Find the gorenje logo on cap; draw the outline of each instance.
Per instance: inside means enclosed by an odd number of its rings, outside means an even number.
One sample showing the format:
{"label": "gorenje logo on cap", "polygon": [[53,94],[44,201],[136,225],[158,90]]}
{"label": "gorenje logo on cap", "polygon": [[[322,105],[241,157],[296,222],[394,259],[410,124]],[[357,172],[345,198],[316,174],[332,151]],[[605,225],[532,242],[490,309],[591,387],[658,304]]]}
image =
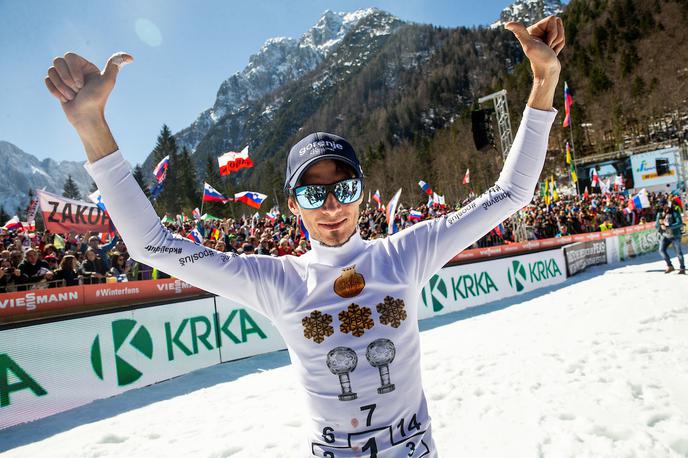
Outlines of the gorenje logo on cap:
{"label": "gorenje logo on cap", "polygon": [[331,150],[329,151],[343,150],[344,146],[339,143],[333,141],[325,140],[310,142],[299,150],[299,155],[301,156],[307,153],[307,152],[312,153],[320,149]]}

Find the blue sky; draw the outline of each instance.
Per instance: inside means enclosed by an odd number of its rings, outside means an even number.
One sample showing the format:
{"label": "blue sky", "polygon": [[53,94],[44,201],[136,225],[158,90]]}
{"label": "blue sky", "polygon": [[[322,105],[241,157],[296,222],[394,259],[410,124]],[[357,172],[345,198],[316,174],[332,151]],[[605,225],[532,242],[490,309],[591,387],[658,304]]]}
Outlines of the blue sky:
{"label": "blue sky", "polygon": [[189,125],[200,112],[212,106],[220,82],[247,65],[249,56],[257,51],[267,38],[278,36],[298,37],[314,24],[325,10],[348,11],[374,6],[390,12],[404,20],[451,27],[487,24],[496,19],[509,0],[420,0],[260,1],[208,0],[204,1],[159,0],[88,1],[0,0],[0,140],[6,140],[40,159],[51,157],[57,160],[84,160],[84,155],[80,140],[66,120],[58,102],[47,92],[43,79],[54,57],[62,55],[67,51],[78,52],[101,68],[113,51],[129,51],[137,61],[123,68],[106,110],[106,116],[122,152],[131,163],[141,162],[152,149],[163,122],[175,132]]}

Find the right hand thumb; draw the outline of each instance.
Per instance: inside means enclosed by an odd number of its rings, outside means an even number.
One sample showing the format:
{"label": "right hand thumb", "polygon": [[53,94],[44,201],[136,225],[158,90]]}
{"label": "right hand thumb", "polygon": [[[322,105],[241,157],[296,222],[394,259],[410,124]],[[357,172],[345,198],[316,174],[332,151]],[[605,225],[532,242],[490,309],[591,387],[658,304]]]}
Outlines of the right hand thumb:
{"label": "right hand thumb", "polygon": [[105,68],[102,73],[107,79],[112,80],[113,84],[118,73],[120,68],[130,63],[135,59],[130,54],[123,52],[117,52],[110,57],[107,62]]}

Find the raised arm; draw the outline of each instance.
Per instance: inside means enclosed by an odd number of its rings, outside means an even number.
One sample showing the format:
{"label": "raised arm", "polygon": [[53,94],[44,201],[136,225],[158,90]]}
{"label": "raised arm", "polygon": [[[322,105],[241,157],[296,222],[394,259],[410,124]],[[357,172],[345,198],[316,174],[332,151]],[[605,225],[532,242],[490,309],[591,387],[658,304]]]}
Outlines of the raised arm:
{"label": "raised arm", "polygon": [[410,281],[422,286],[455,255],[479,239],[508,217],[531,201],[544,163],[550,127],[556,114],[552,107],[553,98],[561,68],[557,56],[564,45],[564,33],[562,21],[556,17],[549,17],[526,29],[523,25],[511,22],[506,27],[513,32],[521,44],[526,55],[530,60],[533,73],[533,87],[519,128],[500,175],[494,186],[489,189],[463,208],[444,217],[420,223],[389,238],[384,242],[390,244],[390,250],[396,252],[404,261]]}
{"label": "raised arm", "polygon": [[219,252],[174,235],[162,226],[157,214],[132,175],[130,166],[123,158],[105,120],[104,111],[108,97],[114,86],[120,66],[134,60],[127,53],[118,53],[110,57],[102,73],[96,66],[74,53],[68,53],[62,58],[56,58],[46,77],[46,84],[51,93],[60,100],[62,108],[81,138],[88,158],[87,168],[101,192],[103,200],[132,257],[200,288],[223,296],[272,316],[274,307],[280,303],[283,278],[283,264],[279,259],[263,256],[240,256]]}

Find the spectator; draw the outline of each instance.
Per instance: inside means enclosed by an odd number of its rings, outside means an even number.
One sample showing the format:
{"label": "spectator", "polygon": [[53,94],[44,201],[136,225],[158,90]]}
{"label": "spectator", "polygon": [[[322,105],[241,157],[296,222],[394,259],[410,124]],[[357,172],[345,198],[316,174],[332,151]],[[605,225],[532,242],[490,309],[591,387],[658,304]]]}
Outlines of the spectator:
{"label": "spectator", "polygon": [[47,263],[39,259],[38,253],[35,249],[31,248],[26,253],[26,257],[18,266],[19,269],[26,278],[26,283],[37,283],[41,281],[52,279],[52,274]]}
{"label": "spectator", "polygon": [[9,258],[3,258],[0,262],[0,279],[0,293],[17,291],[17,285],[25,284],[28,280],[24,277],[19,269],[13,266]]}
{"label": "spectator", "polygon": [[63,257],[58,269],[54,271],[53,279],[56,280],[50,285],[55,287],[64,286],[74,286],[79,285],[79,276],[78,271],[79,265],[75,255],[68,254]]}
{"label": "spectator", "polygon": [[86,251],[85,259],[81,265],[81,273],[84,280],[84,284],[96,284],[105,282],[107,270],[103,261],[97,254],[93,248],[89,247]]}
{"label": "spectator", "polygon": [[111,267],[108,272],[108,276],[117,278],[119,282],[123,280],[128,280],[129,269],[126,264],[124,256],[116,251],[111,254],[110,261]]}

